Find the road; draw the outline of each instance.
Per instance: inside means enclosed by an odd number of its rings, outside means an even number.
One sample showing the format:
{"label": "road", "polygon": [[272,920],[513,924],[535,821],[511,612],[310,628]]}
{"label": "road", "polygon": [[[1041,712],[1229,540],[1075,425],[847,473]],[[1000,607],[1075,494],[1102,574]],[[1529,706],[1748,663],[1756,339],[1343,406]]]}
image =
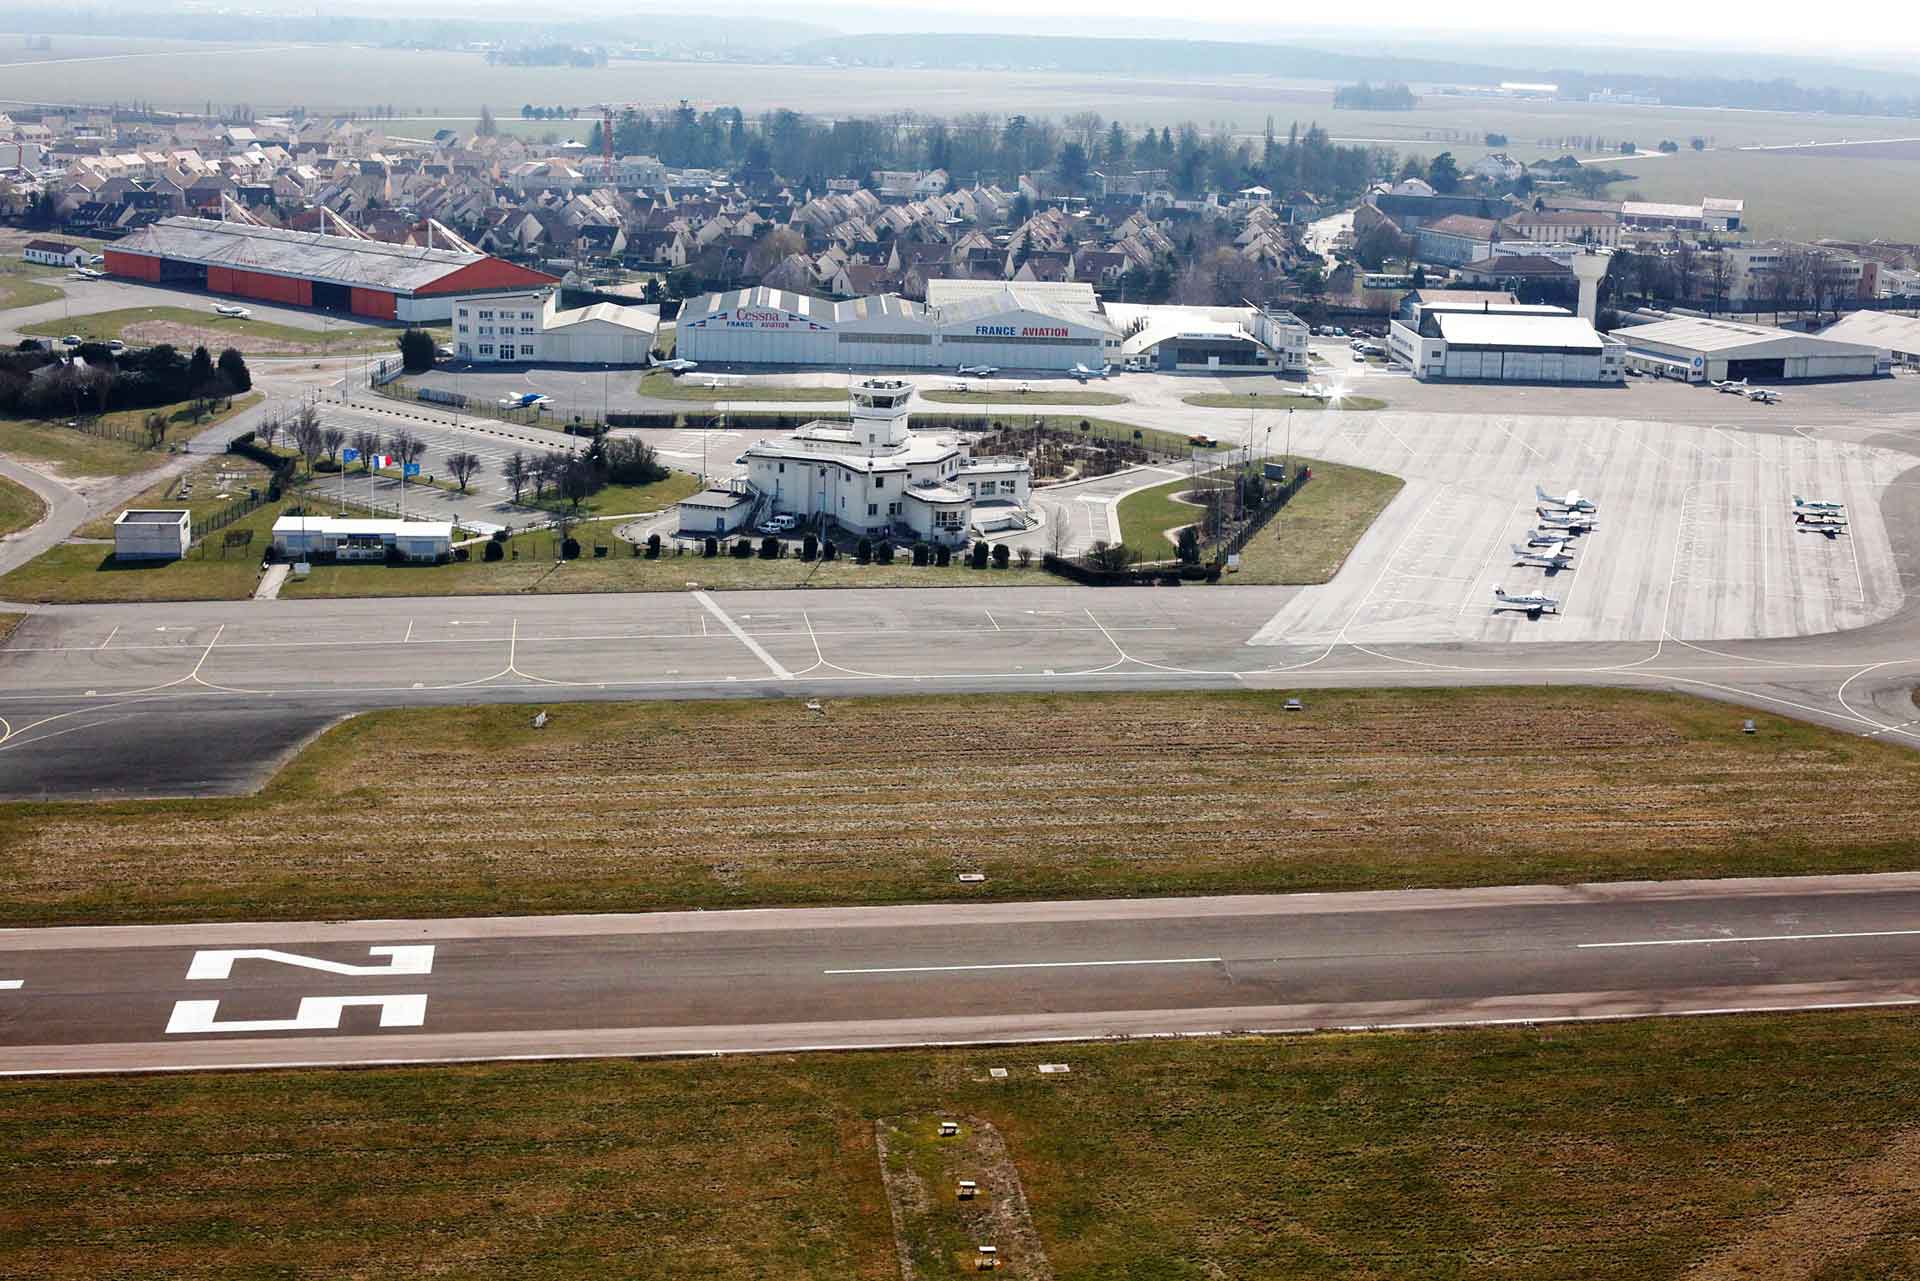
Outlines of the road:
{"label": "road", "polygon": [[1422,1026],[1920,1003],[1920,873],[1879,876],[1217,898],[444,920],[43,929],[0,933],[0,1073],[17,1074],[765,1051],[1350,1027]]}

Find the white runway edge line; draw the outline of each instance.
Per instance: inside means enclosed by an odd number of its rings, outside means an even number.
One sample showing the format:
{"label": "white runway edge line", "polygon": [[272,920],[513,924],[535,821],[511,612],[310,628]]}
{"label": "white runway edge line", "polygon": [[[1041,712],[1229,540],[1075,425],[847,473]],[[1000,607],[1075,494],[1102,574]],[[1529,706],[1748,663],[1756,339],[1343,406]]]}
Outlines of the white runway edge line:
{"label": "white runway edge line", "polygon": [[727,631],[765,664],[775,677],[781,680],[793,680],[793,674],[776,661],[770,653],[742,629],[706,592],[697,590],[692,593],[695,600],[725,627]]}
{"label": "white runway edge line", "polygon": [[0,990],[13,990],[21,988],[25,980],[15,979],[7,979],[5,980],[0,980]]}
{"label": "white runway edge line", "polygon": [[1920,929],[1900,930],[1847,932],[1677,939],[1583,943],[1575,946],[1580,949],[1590,949],[1752,943],[1783,941],[1802,941],[1913,936],[1920,935]]}
{"label": "white runway edge line", "polygon": [[1193,957],[1082,961],[884,967],[823,970],[823,975],[891,974],[1039,969],[1163,965],[1222,964],[1221,957]]}

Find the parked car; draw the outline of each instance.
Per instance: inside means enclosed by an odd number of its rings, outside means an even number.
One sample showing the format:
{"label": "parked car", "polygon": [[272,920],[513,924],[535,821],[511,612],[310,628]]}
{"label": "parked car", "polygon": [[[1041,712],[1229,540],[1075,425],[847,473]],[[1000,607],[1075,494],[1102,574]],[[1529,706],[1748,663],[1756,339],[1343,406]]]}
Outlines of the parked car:
{"label": "parked car", "polygon": [[115,339],[109,341],[107,345],[109,352],[116,356],[122,354],[128,349],[123,340]]}
{"label": "parked car", "polygon": [[796,528],[798,524],[797,518],[788,514],[775,515],[758,525],[758,532],[763,535],[776,536],[785,534]]}
{"label": "parked car", "polygon": [[1367,358],[1363,352],[1357,350],[1352,353],[1352,361],[1355,363],[1365,363]]}
{"label": "parked car", "polygon": [[70,334],[65,336],[61,339],[62,344],[68,347],[77,347],[82,344],[82,339],[79,335]]}

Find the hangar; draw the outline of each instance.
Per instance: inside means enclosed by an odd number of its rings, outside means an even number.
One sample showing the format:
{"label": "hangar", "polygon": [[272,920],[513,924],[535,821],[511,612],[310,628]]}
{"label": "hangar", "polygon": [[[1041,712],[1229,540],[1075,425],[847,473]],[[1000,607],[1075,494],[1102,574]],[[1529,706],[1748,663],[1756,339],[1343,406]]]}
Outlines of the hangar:
{"label": "hangar", "polygon": [[1820,338],[1870,346],[1889,363],[1910,368],[1920,368],[1920,319],[1891,312],[1855,311],[1820,332]]}
{"label": "hangar", "polygon": [[1456,298],[1438,292],[1416,300],[1391,322],[1388,339],[1389,357],[1422,381],[1445,380],[1604,384],[1625,382],[1625,345],[1597,332],[1589,321],[1555,306],[1496,301],[1497,295],[1463,293]]}
{"label": "hangar", "polygon": [[565,310],[559,309],[559,290],[548,288],[461,296],[455,300],[453,336],[457,357],[479,363],[494,362],[639,365],[647,363],[659,325],[658,307],[601,303]]}
{"label": "hangar", "polygon": [[1120,304],[1109,304],[1107,314],[1124,336],[1121,351],[1131,367],[1139,360],[1161,370],[1261,369],[1304,374],[1309,369],[1308,327],[1290,312],[1249,306],[1219,307]]}
{"label": "hangar", "polygon": [[219,294],[382,319],[419,322],[450,320],[453,297],[557,282],[556,278],[480,253],[392,244],[371,240],[188,217],[168,217],[135,232],[105,251],[105,269],[110,275],[204,290]]}
{"label": "hangar", "polygon": [[1620,329],[1613,335],[1627,344],[1627,367],[1656,376],[1692,382],[1758,380],[1766,381],[1866,377],[1887,372],[1888,364],[1875,346],[1722,319],[1680,318]]}

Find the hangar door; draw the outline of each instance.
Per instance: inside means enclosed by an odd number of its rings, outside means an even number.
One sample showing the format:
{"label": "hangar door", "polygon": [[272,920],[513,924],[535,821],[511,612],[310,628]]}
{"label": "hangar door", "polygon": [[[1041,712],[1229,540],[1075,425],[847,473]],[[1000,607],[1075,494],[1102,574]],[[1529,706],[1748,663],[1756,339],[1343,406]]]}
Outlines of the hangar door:
{"label": "hangar door", "polygon": [[1785,377],[1785,358],[1780,358],[1762,359],[1728,360],[1727,379],[1735,381],[1746,379],[1781,379]]}

